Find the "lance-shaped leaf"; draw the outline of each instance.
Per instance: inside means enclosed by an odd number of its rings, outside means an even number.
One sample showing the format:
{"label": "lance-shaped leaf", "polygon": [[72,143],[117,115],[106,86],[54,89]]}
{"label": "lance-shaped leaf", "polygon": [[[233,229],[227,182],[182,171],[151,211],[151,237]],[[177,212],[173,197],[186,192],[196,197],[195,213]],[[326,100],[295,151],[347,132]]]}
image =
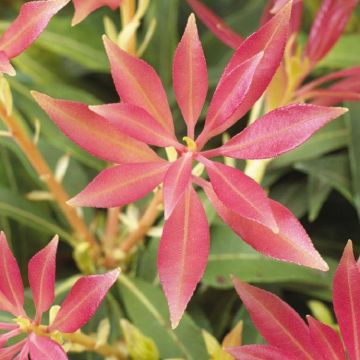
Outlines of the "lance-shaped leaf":
{"label": "lance-shaped leaf", "polygon": [[211,184],[200,183],[217,212],[226,224],[248,244],[261,253],[279,260],[296,263],[296,264],[306,266],[320,270],[327,271],[328,267],[314,247],[306,232],[300,223],[290,211],[277,202],[270,200],[271,209],[279,229],[277,233],[266,227],[256,222],[247,219],[228,209],[219,199],[210,185]]}
{"label": "lance-shaped leaf", "polygon": [[49,310],[54,300],[55,275],[56,267],[56,254],[58,243],[58,236],[55,236],[49,244],[35,255],[29,262],[28,267],[28,277],[36,311],[35,321],[40,322],[42,313]]}
{"label": "lance-shaped leaf", "polygon": [[160,279],[169,305],[172,328],[176,328],[192,295],[205,270],[209,249],[209,230],[206,215],[201,203],[195,192],[189,184],[187,189],[177,204],[172,214],[165,224],[160,242],[158,256],[158,267]]}
{"label": "lance-shaped leaf", "polygon": [[173,134],[170,134],[144,109],[134,105],[125,103],[117,103],[113,104],[109,104],[89,107],[92,111],[105,118],[114,126],[125,134],[134,138],[147,144],[163,147],[173,146],[179,148],[180,145]]}
{"label": "lance-shaped leaf", "polygon": [[208,89],[208,80],[206,62],[201,43],[199,39],[194,15],[190,15],[186,28],[182,38],[176,50],[173,65],[173,85],[176,98],[188,129],[188,137],[194,138],[194,129],[203,107]]}
{"label": "lance-shaped leaf", "polygon": [[7,74],[11,76],[15,76],[16,73],[15,70],[12,66],[5,52],[4,51],[0,51],[0,74],[3,73]]}
{"label": "lance-shaped leaf", "polygon": [[118,93],[122,101],[141,107],[147,111],[168,133],[173,134],[174,130],[172,117],[167,99],[166,94],[160,79],[152,67],[144,61],[133,56],[124,51],[104,35],[104,42],[106,50],[110,63],[112,76]]}
{"label": "lance-shaped leaf", "polygon": [[10,59],[20,54],[34,42],[45,28],[52,17],[71,0],[49,0],[47,1],[34,1],[26,3],[20,8],[20,12],[18,16],[15,20],[0,38],[0,51],[4,51],[9,59]]}
{"label": "lance-shaped leaf", "polygon": [[223,42],[227,45],[235,49],[239,47],[243,40],[243,38],[229,27],[225,22],[211,11],[202,1],[198,0],[187,0],[189,4],[197,16],[213,33],[217,37]]}
{"label": "lance-shaped leaf", "polygon": [[346,360],[346,356],[342,342],[339,337],[335,330],[326,325],[322,323],[310,316],[307,317],[309,325],[310,334],[312,341],[315,346],[321,353],[324,359],[331,360]]}
{"label": "lance-shaped leaf", "polygon": [[56,342],[46,337],[42,336],[38,336],[33,333],[31,333],[29,337],[28,346],[31,359],[42,360],[67,360],[68,358],[62,347]]}
{"label": "lance-shaped leaf", "polygon": [[89,110],[88,106],[82,103],[63,100],[54,99],[44,94],[33,92],[33,96],[38,103],[42,108],[65,134],[72,140],[89,152],[95,156],[108,161],[117,163],[158,161],[159,157],[145,144],[125,135],[102,117]]}
{"label": "lance-shaped leaf", "polygon": [[243,345],[245,346],[230,348],[226,348],[226,351],[230,353],[237,360],[296,360],[296,358],[273,346],[265,345]]}
{"label": "lance-shaped leaf", "polygon": [[270,345],[277,347],[290,354],[299,360],[313,360],[318,359],[319,355],[312,344],[308,328],[305,323],[297,313],[287,304],[278,297],[271,293],[242,282],[238,279],[234,279],[233,282],[236,290],[249,313],[256,327]]}
{"label": "lance-shaped leaf", "polygon": [[109,290],[119,276],[119,270],[114,270],[101,275],[92,275],[83,277],[76,282],[65,299],[54,321],[49,327],[49,331],[53,331],[58,330],[62,332],[69,333],[75,332],[89,321],[89,320],[94,314]]}
{"label": "lance-shaped leaf", "polygon": [[255,221],[272,229],[278,232],[278,227],[271,210],[269,200],[264,191],[255,181],[237,169],[225,165],[217,162],[213,162],[200,157],[199,160],[204,163],[212,185],[216,194],[225,206],[242,217]]}
{"label": "lance-shaped leaf", "polygon": [[[27,339],[25,339],[14,345],[9,346],[5,348],[0,348],[0,358],[3,360],[13,360],[16,354],[18,354],[22,349],[22,348],[27,346]],[[27,360],[26,358],[24,359],[19,359],[22,360]]]}
{"label": "lance-shaped leaf", "polygon": [[334,276],[333,289],[333,297],[334,309],[344,342],[348,351],[350,360],[355,360],[360,358],[360,282],[360,273],[353,255],[352,241],[349,241],[345,249],[339,265]]}
{"label": "lance-shaped leaf", "polygon": [[135,201],[143,197],[161,183],[170,164],[164,161],[162,162],[140,163],[119,165],[102,171],[86,188],[72,199],[67,202],[74,206],[83,206],[105,208],[118,207]]}
{"label": "lance-shaped leaf", "polygon": [[164,205],[165,219],[168,219],[175,207],[188,185],[191,177],[193,157],[192,152],[188,152],[183,155],[170,166],[164,178],[164,184],[163,188],[164,194]]}
{"label": "lance-shaped leaf", "polygon": [[[0,231],[0,296],[5,298],[8,301],[4,304],[0,303],[0,307],[2,310],[5,304],[4,310],[10,311],[13,315],[20,316],[24,315],[23,305],[24,303],[24,289],[19,268],[15,259],[9,247],[4,233]],[[10,304],[12,309],[8,309],[6,305]]]}
{"label": "lance-shaped leaf", "polygon": [[325,56],[337,42],[350,18],[352,12],[359,0],[324,0],[313,24],[305,51],[305,55],[315,64]]}
{"label": "lance-shaped leaf", "polygon": [[295,148],[304,142],[315,132],[327,123],[345,113],[348,109],[340,108],[331,108],[305,104],[297,104],[284,107],[271,111],[246,128],[239,134],[234,137],[219,149],[214,151],[214,155],[220,155],[243,159],[262,159],[275,157]]}
{"label": "lance-shaped leaf", "polygon": [[[216,113],[209,114],[206,119],[204,131],[200,137],[202,143],[204,143],[204,139],[214,136],[222,132],[233,124],[246,113],[263,93],[269,84],[282,60],[288,33],[291,4],[289,3],[277,14],[257,31],[245,40],[236,51],[223,73],[219,83],[218,88],[222,87],[222,82],[227,81],[232,72],[241,65],[253,58],[261,55],[261,59],[258,64],[254,72],[248,74],[243,80],[245,83],[250,80],[246,77],[251,77],[251,84],[249,88],[239,104],[234,109],[232,113],[229,112],[226,117],[222,116],[213,117]],[[214,97],[217,95],[215,91]]]}
{"label": "lance-shaped leaf", "polygon": [[86,18],[89,14],[103,6],[107,6],[114,10],[121,4],[122,0],[73,0],[73,2],[75,9],[75,13],[73,18],[72,23],[73,26],[79,23]]}

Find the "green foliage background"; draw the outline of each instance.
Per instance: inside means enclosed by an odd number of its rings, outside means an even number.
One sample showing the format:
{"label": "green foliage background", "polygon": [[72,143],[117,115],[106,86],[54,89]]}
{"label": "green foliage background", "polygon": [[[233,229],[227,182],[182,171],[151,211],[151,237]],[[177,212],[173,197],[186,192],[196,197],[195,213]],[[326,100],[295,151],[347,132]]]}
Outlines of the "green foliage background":
{"label": "green foliage background", "polygon": [[[230,274],[265,287],[280,295],[304,314],[309,312],[307,301],[314,298],[331,302],[331,284],[333,271],[348,238],[354,239],[355,248],[359,250],[360,182],[360,103],[350,103],[350,113],[324,128],[300,148],[275,160],[269,168],[264,183],[271,196],[292,210],[305,226],[320,253],[328,260],[332,270],[326,274],[268,259],[258,254],[236,236],[208,209],[211,222],[211,252],[206,273],[188,309],[187,314],[176,331],[170,330],[167,308],[157,277],[156,266],[157,238],[148,239],[129,263],[128,271],[87,328],[89,332],[95,330],[99,319],[109,316],[112,323],[112,338],[117,338],[121,331],[117,320],[121,317],[127,318],[155,341],[163,358],[207,359],[206,352],[200,329],[205,329],[221,340],[226,332],[240,319],[245,320],[244,343],[262,342],[231,286]],[[30,90],[38,90],[55,97],[83,101],[90,104],[116,101],[117,97],[109,72],[108,62],[101,41],[104,14],[110,16],[118,23],[118,13],[105,10],[98,11],[76,27],[69,27],[73,9],[69,6],[52,20],[50,25],[37,42],[24,54],[14,60],[18,75],[10,80],[13,91],[15,108],[30,134],[35,132],[35,120],[41,123],[39,147],[54,170],[59,158],[66,153],[72,157],[63,184],[70,195],[74,195],[89,182],[105,164],[86,153],[62,135],[31,98]],[[73,241],[71,231],[57,207],[50,202],[29,201],[26,196],[30,191],[43,189],[43,185],[18,147],[10,138],[0,137],[0,228],[5,231],[25,276],[28,259],[57,232],[62,240],[57,260],[58,264],[57,278],[60,282],[79,273],[67,242]],[[171,89],[171,64],[174,51],[190,11],[184,0],[152,0],[151,7],[144,20],[148,24],[154,16],[157,20],[157,30],[144,56],[158,71],[167,89],[179,136],[184,134],[184,126]],[[256,29],[265,0],[209,0],[205,1],[242,34],[249,34]],[[345,34],[338,44],[316,69],[317,74],[360,64],[360,17],[358,11],[354,16]],[[210,84],[213,89],[231,52],[200,24],[199,26],[209,68]],[[21,1],[2,1],[0,3],[0,33],[4,30],[15,16]],[[305,38],[319,1],[307,0],[304,18],[303,34]],[[101,235],[105,212],[88,209],[84,214],[89,225],[96,219],[98,225],[97,232]],[[71,359],[98,359],[94,354],[71,355]],[[247,123],[244,119],[230,131],[236,133]],[[60,299],[69,287],[69,279],[58,294]],[[141,27],[140,38],[144,35]]]}

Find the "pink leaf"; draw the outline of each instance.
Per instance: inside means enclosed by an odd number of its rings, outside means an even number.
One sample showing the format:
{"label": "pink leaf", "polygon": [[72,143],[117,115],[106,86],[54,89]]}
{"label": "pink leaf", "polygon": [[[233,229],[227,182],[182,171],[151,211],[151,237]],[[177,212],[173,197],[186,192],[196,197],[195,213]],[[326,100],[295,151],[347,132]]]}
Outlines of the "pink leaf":
{"label": "pink leaf", "polygon": [[324,359],[331,360],[346,360],[346,356],[343,345],[338,335],[335,330],[328,326],[322,323],[310,316],[308,316],[307,319],[309,324],[310,334],[312,341],[315,346],[321,353]]}
{"label": "pink leaf", "polygon": [[203,107],[208,89],[208,79],[206,62],[201,43],[199,38],[194,15],[190,15],[184,34],[176,50],[173,65],[173,82],[175,95],[188,129],[188,137],[194,138],[194,129]]}
{"label": "pink leaf", "polygon": [[104,35],[104,42],[107,54],[110,62],[112,75],[118,94],[123,101],[144,108],[169,134],[174,135],[174,127],[171,112],[168,103],[165,91],[160,79],[152,67],[144,61],[133,56],[124,51]]}
{"label": "pink leaf", "polygon": [[187,189],[177,204],[171,216],[165,223],[162,236],[159,247],[158,258],[158,267],[160,279],[169,305],[172,328],[176,328],[197,285],[203,275],[207,261],[209,249],[209,233],[206,215],[201,203],[195,191],[189,184]]}
{"label": "pink leaf", "polygon": [[[22,349],[22,348],[27,346],[27,339],[25,339],[21,341],[14,345],[9,346],[5,348],[0,348],[0,359],[3,360],[13,360],[16,354],[20,352]],[[21,360],[29,360],[27,359],[18,359]]]}
{"label": "pink leaf", "polygon": [[183,194],[189,183],[191,176],[192,169],[193,155],[191,152],[188,152],[183,155],[169,167],[166,174],[164,178],[164,201],[165,219],[168,219],[175,207],[177,203]]}
{"label": "pink leaf", "polygon": [[297,219],[292,215],[290,211],[277,202],[270,200],[271,209],[279,229],[277,233],[265,226],[242,217],[228,209],[217,197],[215,193],[209,184],[201,184],[213,205],[220,216],[227,225],[246,242],[262,254],[269,256],[282,261],[292,262],[301,265],[325,271],[329,270],[327,265],[316,250],[306,232]]}
{"label": "pink leaf", "polygon": [[230,110],[225,116],[215,117],[212,114],[206,118],[205,128],[199,139],[201,145],[205,143],[207,139],[224,131],[232,125],[246,113],[263,93],[269,84],[282,60],[288,33],[291,4],[289,3],[277,14],[257,31],[245,40],[236,51],[223,73],[217,88],[221,88],[224,81],[229,81],[228,78],[233,71],[246,63],[251,59],[258,58],[259,62],[254,71],[249,73],[243,80],[246,83],[252,81],[242,100],[231,114]]}
{"label": "pink leaf", "polygon": [[33,92],[33,96],[38,103],[42,108],[65,134],[72,140],[96,157],[112,162],[119,163],[157,161],[160,159],[147,145],[125,135],[103,118],[88,109],[87,105],[77,102],[54,99],[44,94]]}
{"label": "pink leaf", "polygon": [[344,114],[348,110],[343,108],[333,108],[323,107],[305,104],[298,104],[284,107],[274,110],[260,118],[253,124],[246,128],[239,134],[233,138],[218,150],[219,155],[243,159],[258,159],[271,158],[293,149],[301,144],[305,141],[316,131],[330,121]]}
{"label": "pink leaf", "polygon": [[45,28],[52,17],[71,0],[48,0],[46,1],[35,1],[29,2],[21,6],[20,12],[18,16],[15,20],[0,38],[0,51],[4,51],[9,59],[17,56],[29,47],[38,37]]}
{"label": "pink leaf", "polygon": [[177,148],[182,146],[177,141],[174,135],[169,133],[145,110],[135,105],[124,103],[117,103],[90,107],[91,110],[108,120],[111,124],[125,134],[145,143],[162,147],[173,146]]}
{"label": "pink leaf", "polygon": [[267,345],[246,345],[238,347],[230,348],[224,349],[237,359],[235,360],[297,360],[294,357],[275,347]]}
{"label": "pink leaf", "polygon": [[213,162],[199,157],[198,160],[204,163],[212,185],[216,194],[225,206],[242,217],[252,220],[265,225],[278,232],[278,228],[270,207],[269,200],[264,191],[255,181],[237,169],[227,166],[217,162]]}
{"label": "pink leaf", "polygon": [[84,206],[105,208],[118,207],[135,201],[143,197],[161,183],[170,163],[164,162],[141,163],[131,164],[124,164],[107,169],[103,171],[81,192],[72,199],[67,202],[74,206]]}
{"label": "pink leaf", "polygon": [[353,10],[358,2],[358,0],[324,0],[312,27],[305,52],[306,56],[315,64],[327,54],[338,40],[350,18]]}
{"label": "pink leaf", "polygon": [[[5,308],[4,310],[11,312],[14,316],[22,316],[25,314],[23,309],[24,299],[24,289],[19,268],[15,259],[9,247],[4,233],[0,231],[0,294],[5,297],[8,302],[11,306],[11,309]],[[4,304],[0,304],[0,308],[3,308]]]}
{"label": "pink leaf", "polygon": [[204,4],[199,0],[187,0],[192,9],[201,20],[209,29],[218,38],[227,45],[235,49],[243,42],[243,38],[229,27],[225,22],[216,15]]}
{"label": "pink leaf", "polygon": [[77,281],[65,299],[54,321],[49,328],[49,331],[59,330],[59,331],[67,333],[75,332],[88,322],[95,313],[109,290],[117,279],[119,275],[119,270],[114,270],[101,275],[92,275],[83,277]]}
{"label": "pink leaf", "polygon": [[29,262],[28,267],[28,274],[29,282],[34,301],[36,312],[35,320],[39,323],[41,322],[41,318],[42,312],[48,311],[54,300],[55,275],[56,267],[56,254],[58,243],[58,236],[55,236],[49,244],[35,255]]}
{"label": "pink leaf", "polygon": [[11,76],[15,76],[16,74],[15,70],[12,66],[5,52],[4,51],[0,51],[0,74],[3,73],[7,74]]}
{"label": "pink leaf", "polygon": [[349,241],[345,249],[339,265],[334,276],[333,287],[333,298],[334,308],[343,339],[349,354],[349,358],[352,360],[360,359],[360,283],[360,273],[353,255],[352,241]]}
{"label": "pink leaf", "polygon": [[29,342],[28,342],[30,357],[35,360],[67,360],[68,358],[62,347],[56,342],[46,337],[38,336],[33,333],[31,333],[29,337]]}
{"label": "pink leaf", "polygon": [[305,323],[295,311],[278,297],[271,293],[242,282],[238,279],[234,279],[233,282],[236,290],[249,313],[256,327],[269,344],[278,348],[292,355],[296,359],[301,360],[318,359],[319,355],[311,342],[309,331]]}
{"label": "pink leaf", "polygon": [[81,22],[82,21],[90,14],[94,11],[101,7],[106,6],[110,7],[114,11],[120,4],[122,0],[73,0],[73,2],[75,9],[75,13],[73,18],[72,23],[73,26]]}
{"label": "pink leaf", "polygon": [[29,341],[26,341],[20,352],[14,360],[28,360],[29,358]]}

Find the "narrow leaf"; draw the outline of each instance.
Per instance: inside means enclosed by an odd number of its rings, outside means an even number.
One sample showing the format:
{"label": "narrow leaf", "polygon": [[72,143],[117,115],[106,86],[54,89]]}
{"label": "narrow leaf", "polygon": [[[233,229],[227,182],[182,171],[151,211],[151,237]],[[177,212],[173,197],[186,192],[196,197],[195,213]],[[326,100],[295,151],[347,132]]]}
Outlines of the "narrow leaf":
{"label": "narrow leaf", "polygon": [[161,183],[169,166],[168,162],[154,162],[148,163],[124,164],[107,169],[103,171],[81,192],[69,201],[68,203],[75,206],[102,207],[108,208],[121,206],[135,201],[143,197]]}
{"label": "narrow leaf", "polygon": [[307,360],[312,359],[317,359],[318,355],[314,347],[311,342],[309,331],[305,323],[297,313],[287,304],[278,297],[271,293],[247,284],[235,278],[233,282],[236,290],[248,311],[255,325],[259,331],[264,337],[270,345],[274,346],[292,355],[294,358]]}
{"label": "narrow leaf", "polygon": [[101,275],[92,275],[83,277],[76,282],[65,299],[54,321],[49,328],[49,331],[59,330],[59,331],[67,333],[75,332],[88,322],[95,313],[107,293],[119,276],[119,270],[114,270]]}
{"label": "narrow leaf", "polygon": [[193,154],[189,152],[183,155],[170,166],[165,175],[164,180],[164,201],[165,219],[168,219],[175,207],[188,185],[191,177],[192,166],[193,158]]}
{"label": "narrow leaf", "polygon": [[175,95],[183,116],[188,128],[188,137],[194,138],[194,129],[203,107],[208,89],[208,77],[205,57],[198,34],[194,15],[190,15],[184,34],[176,50],[173,65],[173,83]]}
{"label": "narrow leaf", "polygon": [[211,11],[202,1],[198,0],[186,0],[196,14],[215,36],[217,37],[227,45],[235,49],[239,47],[243,40],[243,38],[229,27],[226,23]]}
{"label": "narrow leaf", "polygon": [[353,254],[352,242],[350,240],[346,247],[334,277],[333,288],[333,297],[334,309],[344,342],[348,351],[350,360],[355,360],[360,358],[360,300],[359,296],[360,292],[360,273]]}
{"label": "narrow leaf", "polygon": [[176,328],[194,291],[204,272],[207,260],[209,249],[209,230],[206,215],[201,203],[197,195],[190,184],[178,203],[169,219],[165,223],[162,236],[159,247],[158,260],[158,267],[160,279],[162,285],[169,305],[172,328]]}
{"label": "narrow leaf", "polygon": [[166,94],[160,79],[153,68],[144,61],[133,56],[122,50],[114,43],[105,36],[104,39],[105,48],[110,62],[112,75],[118,93],[122,101],[144,108],[169,134],[174,134],[174,127],[171,112],[168,103]]}
{"label": "narrow leaf", "polygon": [[29,2],[21,6],[19,14],[15,20],[0,38],[0,51],[4,51],[9,59],[15,57],[21,53],[34,42],[45,28],[52,17],[71,0],[49,0],[47,1],[35,1]]}
{"label": "narrow leaf", "polygon": [[12,66],[5,52],[4,51],[0,51],[0,74],[3,73],[7,74],[11,76],[15,76],[16,73],[15,70]]}
{"label": "narrow leaf", "polygon": [[246,345],[240,347],[226,348],[226,351],[230,353],[237,360],[296,360],[296,358],[286,353],[280,349],[273,346],[265,345]]}
{"label": "narrow leaf", "polygon": [[331,108],[305,104],[297,104],[284,107],[271,111],[243,130],[242,132],[231,139],[223,146],[219,149],[218,154],[225,156],[243,159],[262,159],[275,157],[293,149],[297,147],[307,140],[311,135],[327,123],[345,113],[348,109],[340,108]]}
{"label": "narrow leaf", "polygon": [[46,337],[38,336],[33,333],[30,333],[28,344],[29,348],[29,352],[32,359],[41,360],[67,360],[68,358],[62,347],[56,342]]}
{"label": "narrow leaf", "polygon": [[346,356],[342,342],[335,330],[326,325],[322,323],[310,316],[307,317],[309,325],[310,334],[313,343],[316,347],[321,353],[324,359],[331,360],[346,360]]}
{"label": "narrow leaf", "polygon": [[[0,231],[0,275],[1,273],[0,282],[0,296],[5,298],[10,304],[11,308],[6,308],[2,309],[10,312],[16,316],[20,316],[24,315],[23,305],[24,303],[24,289],[19,268],[15,259],[9,247],[4,233]],[[6,303],[4,304],[0,303],[0,308],[7,305]]]}
{"label": "narrow leaf", "polygon": [[77,102],[54,99],[44,94],[33,92],[33,96],[38,103],[42,108],[65,134],[72,140],[96,157],[112,162],[118,163],[137,162],[156,161],[160,158],[146,145],[125,135],[103,118],[88,109],[87,105]]}
{"label": "narrow leaf", "polygon": [[173,134],[169,134],[147,111],[135,105],[124,103],[118,103],[116,104],[110,104],[90,107],[91,110],[108,120],[111,124],[125,134],[147,144],[163,147],[173,146],[179,148],[180,145]]}
{"label": "narrow leaf", "polygon": [[296,263],[296,264],[327,271],[328,267],[314,247],[310,239],[305,230],[296,218],[292,215],[290,211],[277,202],[270,200],[271,209],[279,229],[277,233],[265,226],[242,217],[228,209],[219,199],[212,188],[209,184],[202,185],[207,195],[218,213],[225,223],[248,244],[261,253],[279,260]]}
{"label": "narrow leaf", "polygon": [[73,2],[75,9],[75,13],[73,18],[72,23],[73,26],[81,22],[82,21],[90,14],[94,11],[103,6],[107,6],[114,10],[121,4],[122,0],[73,0]]}
{"label": "narrow leaf", "polygon": [[55,277],[56,265],[56,254],[58,243],[58,236],[55,236],[49,244],[35,255],[29,262],[28,267],[28,274],[29,282],[36,310],[36,321],[40,322],[42,313],[48,311],[54,300]]}

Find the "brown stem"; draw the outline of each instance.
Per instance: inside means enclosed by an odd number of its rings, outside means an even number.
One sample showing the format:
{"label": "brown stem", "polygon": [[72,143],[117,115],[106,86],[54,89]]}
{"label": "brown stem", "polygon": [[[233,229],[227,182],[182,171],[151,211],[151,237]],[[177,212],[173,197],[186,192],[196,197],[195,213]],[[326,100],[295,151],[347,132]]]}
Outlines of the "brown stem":
{"label": "brown stem", "polygon": [[[123,28],[130,23],[133,18],[135,14],[136,8],[136,4],[135,0],[124,0],[121,5],[120,9],[121,13],[121,17],[122,25]],[[128,52],[134,55],[136,54],[136,46],[137,48],[136,39],[136,32],[129,41],[127,49],[124,49]]]}
{"label": "brown stem", "polygon": [[108,344],[98,345],[97,344],[96,340],[80,332],[70,333],[69,334],[63,333],[61,334],[64,339],[69,341],[72,343],[84,346],[86,350],[95,352],[105,357],[113,356],[117,359],[122,360],[128,359],[121,350],[115,347]]}
{"label": "brown stem", "polygon": [[149,204],[145,212],[139,222],[138,227],[136,230],[129,234],[127,238],[121,243],[120,248],[123,252],[128,253],[140,242],[141,242],[155,222],[158,216],[159,212],[159,206],[162,202],[163,197],[162,190],[158,190],[155,194],[153,198]]}
{"label": "brown stem", "polygon": [[109,208],[107,212],[106,226],[103,239],[104,249],[106,253],[110,253],[113,251],[114,247],[114,241],[119,231],[119,216],[121,209],[122,208],[117,207],[115,208]]}
{"label": "brown stem", "polygon": [[69,198],[68,195],[62,186],[55,178],[51,170],[38,149],[28,136],[15,117],[8,115],[5,108],[0,103],[0,117],[5,123],[12,135],[19,145],[27,158],[37,173],[39,177],[46,185],[69,223],[74,230],[78,238],[88,242],[94,249],[98,249],[97,243],[88,229],[81,217],[77,214],[76,209],[66,204]]}

